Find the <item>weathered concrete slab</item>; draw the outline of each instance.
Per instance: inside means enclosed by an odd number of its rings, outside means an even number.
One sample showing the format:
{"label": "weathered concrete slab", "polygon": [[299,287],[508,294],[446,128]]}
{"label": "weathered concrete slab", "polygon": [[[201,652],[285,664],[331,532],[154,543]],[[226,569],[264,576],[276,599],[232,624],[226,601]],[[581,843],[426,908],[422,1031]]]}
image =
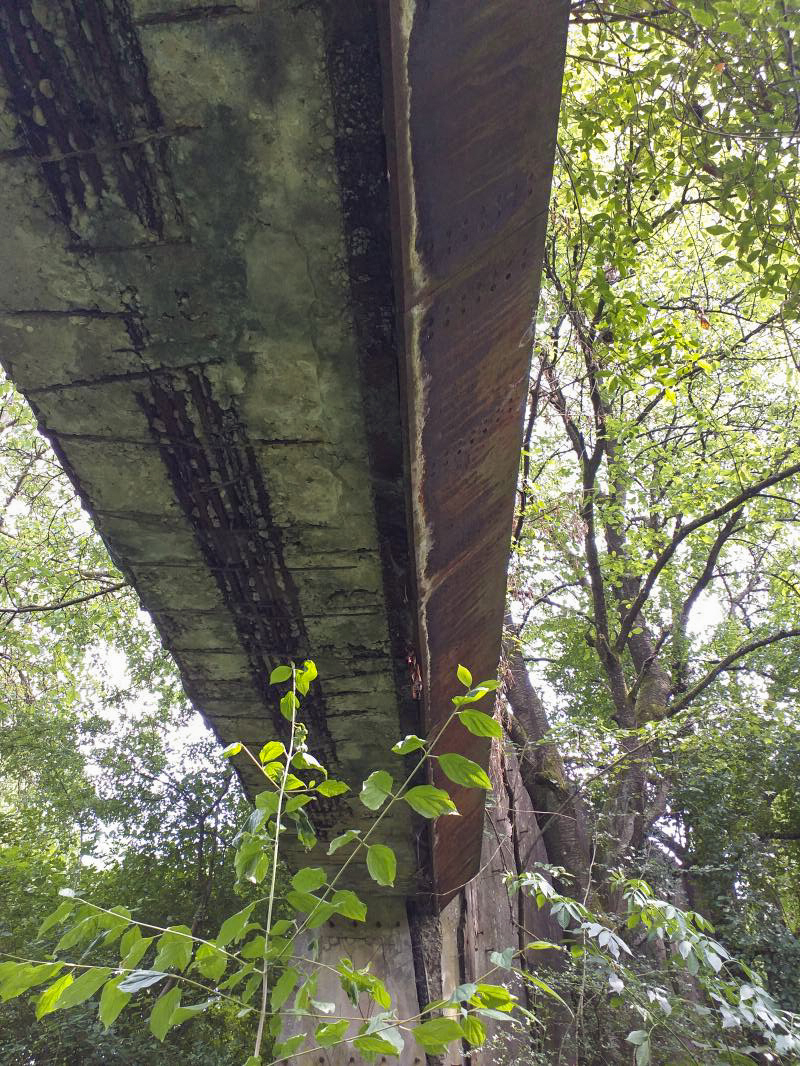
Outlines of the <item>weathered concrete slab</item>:
{"label": "weathered concrete slab", "polygon": [[[0,56],[5,104],[0,125],[0,359],[36,411],[119,565],[131,580],[179,664],[188,694],[223,739],[259,744],[285,727],[267,693],[268,672],[278,661],[314,655],[323,681],[309,706],[313,746],[338,776],[354,783],[392,759],[387,748],[398,735],[435,727],[447,712],[457,660],[488,676],[496,669],[521,419],[563,61],[566,4],[513,0],[244,0],[210,7],[178,0],[0,0]],[[432,891],[443,902],[479,866],[483,797],[458,795],[463,819],[444,819],[432,835],[402,809],[386,826],[385,840],[399,852],[398,896]],[[361,818],[358,803],[328,800],[317,821],[323,834]],[[485,761],[487,753],[473,738],[454,734],[447,744]],[[409,654],[421,665],[422,700],[408,675]],[[245,786],[258,787],[250,766],[241,763]]]}

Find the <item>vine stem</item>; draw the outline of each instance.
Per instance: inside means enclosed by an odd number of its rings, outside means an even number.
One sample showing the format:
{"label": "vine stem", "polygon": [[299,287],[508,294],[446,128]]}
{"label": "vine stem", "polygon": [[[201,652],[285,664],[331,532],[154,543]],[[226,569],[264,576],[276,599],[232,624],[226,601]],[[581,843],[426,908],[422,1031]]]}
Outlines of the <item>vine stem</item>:
{"label": "vine stem", "polygon": [[275,895],[281,825],[282,809],[291,762],[294,752],[297,708],[298,704],[296,693],[296,666],[292,662],[292,710],[290,739],[278,796],[278,804],[275,817],[275,836],[273,850],[270,887],[268,902],[265,938],[265,953],[262,972],[261,1004],[257,1031],[254,1048],[254,1057],[259,1061],[267,1012],[269,963],[269,941]]}

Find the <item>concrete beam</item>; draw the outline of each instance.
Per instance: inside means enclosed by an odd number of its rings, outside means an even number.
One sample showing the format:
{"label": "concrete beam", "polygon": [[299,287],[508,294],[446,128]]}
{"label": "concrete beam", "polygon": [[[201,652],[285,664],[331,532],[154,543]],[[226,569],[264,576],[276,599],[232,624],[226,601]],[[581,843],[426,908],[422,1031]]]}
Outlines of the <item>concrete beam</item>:
{"label": "concrete beam", "polygon": [[[457,660],[488,676],[496,669],[518,448],[563,61],[566,4],[512,0],[250,0],[200,7],[181,0],[0,0],[0,64],[5,102],[0,128],[2,275],[0,279],[0,359],[27,396],[120,568],[133,584],[179,666],[188,695],[224,741],[260,743],[285,729],[265,685],[275,663],[313,655],[323,680],[308,708],[314,748],[335,774],[355,784],[377,766],[398,770],[387,749],[398,735],[435,727],[448,707]],[[432,892],[442,903],[478,869],[483,797],[458,795],[462,819],[443,819],[432,835],[401,809],[384,837],[399,855],[398,896]],[[357,802],[329,801],[315,819],[323,836],[364,818]],[[488,752],[455,733],[447,744],[485,761]],[[423,692],[411,684],[408,655],[421,665]],[[248,790],[259,784],[244,761],[238,767]]]}

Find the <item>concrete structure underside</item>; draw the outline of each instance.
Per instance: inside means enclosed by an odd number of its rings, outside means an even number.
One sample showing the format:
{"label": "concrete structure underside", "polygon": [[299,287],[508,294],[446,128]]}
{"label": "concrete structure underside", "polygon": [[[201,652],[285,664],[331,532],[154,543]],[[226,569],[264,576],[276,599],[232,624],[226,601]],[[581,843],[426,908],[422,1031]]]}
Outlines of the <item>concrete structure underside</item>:
{"label": "concrete structure underside", "polygon": [[[5,109],[0,114],[2,272],[0,276],[0,358],[59,454],[118,565],[130,580],[179,666],[187,693],[221,739],[258,745],[286,729],[266,684],[274,664],[313,656],[322,680],[304,710],[312,728],[311,747],[338,778],[357,784],[370,770],[391,765],[390,744],[407,732],[429,732],[448,714],[458,660],[482,677],[493,676],[499,653],[507,558],[531,335],[553,157],[567,14],[564,0],[266,0],[193,6],[189,0],[0,0],[0,64]],[[443,819],[431,831],[401,809],[383,836],[398,854],[397,898],[447,902],[479,869],[484,811],[480,791],[454,791],[462,817]],[[314,814],[323,837],[364,818],[358,804],[344,797]],[[459,728],[445,745],[488,764],[488,747]],[[252,766],[238,765],[246,789],[258,789]]]}

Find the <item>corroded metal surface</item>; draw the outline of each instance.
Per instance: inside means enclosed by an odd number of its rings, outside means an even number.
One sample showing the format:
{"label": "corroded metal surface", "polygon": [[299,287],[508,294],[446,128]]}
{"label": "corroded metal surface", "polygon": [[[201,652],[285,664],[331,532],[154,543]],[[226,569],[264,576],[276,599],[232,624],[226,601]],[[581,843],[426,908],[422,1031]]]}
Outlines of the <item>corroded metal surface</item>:
{"label": "corroded metal surface", "polygon": [[[521,416],[563,58],[565,4],[496,0],[247,0],[207,6],[172,0],[0,0],[0,60],[6,101],[0,116],[0,218],[3,264],[0,280],[0,359],[32,404],[114,556],[137,590],[179,665],[188,695],[222,738],[257,744],[284,727],[265,688],[270,668],[281,660],[314,655],[323,681],[309,707],[313,744],[338,775],[356,784],[376,766],[399,767],[386,750],[397,736],[435,726],[448,711],[457,660],[488,677],[496,670]],[[433,872],[426,829],[402,806],[386,825],[386,839],[399,853],[398,895],[434,891],[442,901],[478,868],[484,797],[472,792],[457,795],[462,819],[442,819],[433,832]],[[328,834],[364,814],[348,800],[328,803],[316,818]],[[459,730],[446,744],[485,761],[482,745]],[[409,653],[422,665],[424,705],[406,664]],[[250,766],[239,764],[246,788],[257,786]]]}
{"label": "corroded metal surface", "polygon": [[[469,664],[477,680],[494,676],[499,655],[514,494],[531,345],[531,322],[536,302],[554,153],[568,11],[563,0],[529,3],[518,0],[436,0],[432,3],[394,0],[384,31],[392,54],[397,214],[403,270],[397,284],[403,324],[417,598],[426,698],[426,726],[430,733],[447,718],[457,662]],[[456,790],[461,819],[441,818],[434,829],[433,859],[437,894],[443,902],[478,870],[483,824],[483,797],[473,790]],[[487,743],[453,726],[441,744],[487,765]]]}

